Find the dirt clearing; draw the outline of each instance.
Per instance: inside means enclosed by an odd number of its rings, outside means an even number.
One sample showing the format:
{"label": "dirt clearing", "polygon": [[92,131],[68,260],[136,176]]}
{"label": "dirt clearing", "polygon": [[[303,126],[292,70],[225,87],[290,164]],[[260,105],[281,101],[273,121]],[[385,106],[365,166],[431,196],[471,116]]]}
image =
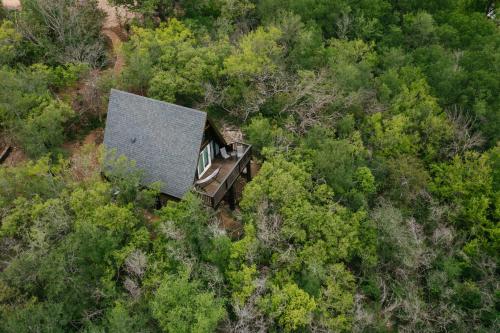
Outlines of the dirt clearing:
{"label": "dirt clearing", "polygon": [[2,3],[4,7],[11,9],[19,9],[21,7],[20,0],[3,0]]}

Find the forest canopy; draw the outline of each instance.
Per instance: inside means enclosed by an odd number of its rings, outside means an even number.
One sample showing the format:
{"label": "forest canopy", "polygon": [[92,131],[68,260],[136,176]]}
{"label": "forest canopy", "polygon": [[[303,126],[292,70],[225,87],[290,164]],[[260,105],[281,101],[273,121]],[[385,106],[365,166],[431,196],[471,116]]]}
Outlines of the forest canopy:
{"label": "forest canopy", "polygon": [[[119,27],[123,43],[115,51],[106,36],[105,13],[95,0],[22,0],[20,10],[0,9],[0,144],[14,146],[25,154],[25,161],[0,167],[0,332],[500,332],[499,254],[500,250],[500,24],[497,1],[327,0],[108,0],[132,13],[131,19]],[[230,216],[242,228],[236,236],[220,224],[220,211],[205,207],[195,193],[161,207],[157,206],[158,184],[142,187],[143,172],[131,161],[94,146],[86,146],[75,154],[70,143],[104,126],[107,98],[111,87],[169,102],[204,110],[217,124],[238,127],[253,146],[258,173],[245,187],[238,207]],[[114,172],[102,178],[101,160],[110,157]],[[114,56],[123,60],[123,67],[113,69]]]}

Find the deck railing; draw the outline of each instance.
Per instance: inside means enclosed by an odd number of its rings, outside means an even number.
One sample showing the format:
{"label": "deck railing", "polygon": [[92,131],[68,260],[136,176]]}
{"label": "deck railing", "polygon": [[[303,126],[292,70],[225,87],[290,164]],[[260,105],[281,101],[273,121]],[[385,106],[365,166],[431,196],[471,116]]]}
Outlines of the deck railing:
{"label": "deck railing", "polygon": [[[237,151],[237,146],[239,145],[245,147],[242,155],[238,157],[238,159],[231,170],[224,177],[220,182],[219,186],[212,196],[200,190],[195,190],[200,196],[204,204],[212,207],[216,207],[224,197],[239,176],[247,166],[251,158],[251,146],[243,143],[236,142],[231,144],[232,150],[235,154]],[[251,172],[248,169],[247,172]]]}

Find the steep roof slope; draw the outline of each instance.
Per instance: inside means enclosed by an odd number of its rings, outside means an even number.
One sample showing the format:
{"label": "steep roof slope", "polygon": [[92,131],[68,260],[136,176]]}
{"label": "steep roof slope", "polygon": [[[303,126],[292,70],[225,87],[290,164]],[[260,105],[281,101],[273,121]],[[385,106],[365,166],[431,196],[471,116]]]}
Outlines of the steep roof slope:
{"label": "steep roof slope", "polygon": [[193,183],[206,121],[206,113],[196,110],[112,89],[110,95],[104,140],[107,149],[116,149],[117,156],[124,155],[131,160],[135,160],[138,168],[143,169],[145,174],[144,185],[161,180],[163,193],[179,198],[183,196],[191,187]]}

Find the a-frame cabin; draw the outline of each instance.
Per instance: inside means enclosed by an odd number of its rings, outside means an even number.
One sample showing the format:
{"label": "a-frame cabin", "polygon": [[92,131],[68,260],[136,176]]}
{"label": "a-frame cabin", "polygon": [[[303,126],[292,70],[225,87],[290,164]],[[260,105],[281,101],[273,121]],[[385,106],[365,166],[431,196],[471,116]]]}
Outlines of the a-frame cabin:
{"label": "a-frame cabin", "polygon": [[192,189],[199,194],[206,205],[216,208],[224,198],[234,208],[235,201],[234,184],[241,174],[250,180],[251,145],[239,142],[227,143],[214,124],[204,112],[112,89],[110,96],[104,139],[105,148],[115,150],[118,155],[123,155],[136,162],[137,167],[144,171],[144,186],[157,181],[162,183],[161,192],[168,197],[180,198]]}

